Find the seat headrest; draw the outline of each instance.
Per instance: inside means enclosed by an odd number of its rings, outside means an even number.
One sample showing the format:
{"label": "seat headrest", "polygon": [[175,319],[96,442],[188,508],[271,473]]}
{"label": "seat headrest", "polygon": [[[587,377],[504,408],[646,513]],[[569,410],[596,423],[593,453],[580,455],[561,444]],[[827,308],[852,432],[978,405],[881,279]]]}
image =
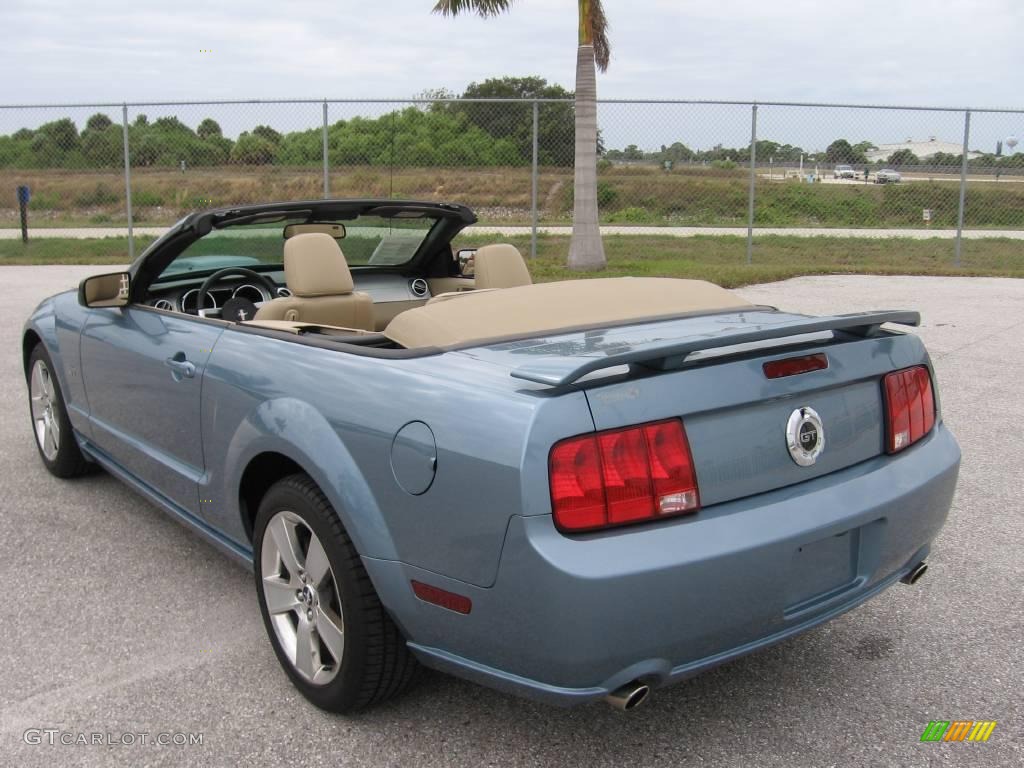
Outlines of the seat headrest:
{"label": "seat headrest", "polygon": [[284,268],[286,285],[293,295],[300,297],[312,297],[353,293],[354,284],[345,257],[335,239],[325,233],[303,233],[287,239],[284,245]]}
{"label": "seat headrest", "polygon": [[532,280],[523,256],[516,247],[510,244],[493,244],[479,248],[474,257],[474,274],[476,288],[507,288],[533,284]]}

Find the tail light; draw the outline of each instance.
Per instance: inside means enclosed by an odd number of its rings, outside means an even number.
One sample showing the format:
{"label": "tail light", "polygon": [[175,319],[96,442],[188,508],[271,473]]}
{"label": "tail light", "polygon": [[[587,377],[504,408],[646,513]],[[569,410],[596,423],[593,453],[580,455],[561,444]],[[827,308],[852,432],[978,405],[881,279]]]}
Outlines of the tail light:
{"label": "tail light", "polygon": [[887,374],[882,381],[886,403],[887,433],[887,452],[893,454],[903,450],[919,440],[930,432],[935,422],[935,403],[931,379],[928,369],[922,365]]}
{"label": "tail light", "polygon": [[572,532],[603,528],[694,512],[699,509],[699,493],[691,454],[682,422],[677,418],[628,428],[604,431],[563,440],[555,445],[550,454],[550,485],[554,520],[560,530]]}

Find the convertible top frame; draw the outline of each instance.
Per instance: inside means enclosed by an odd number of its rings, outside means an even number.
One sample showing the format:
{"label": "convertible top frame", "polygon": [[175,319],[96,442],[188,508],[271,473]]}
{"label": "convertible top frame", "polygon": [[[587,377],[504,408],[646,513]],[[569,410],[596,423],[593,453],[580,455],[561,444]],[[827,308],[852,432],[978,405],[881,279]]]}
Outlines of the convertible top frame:
{"label": "convertible top frame", "polygon": [[411,213],[436,218],[438,222],[431,229],[409,262],[401,266],[398,271],[421,271],[425,263],[436,256],[439,248],[448,243],[460,232],[477,221],[476,215],[466,206],[448,203],[382,199],[328,199],[271,203],[210,209],[189,214],[174,225],[140,254],[128,269],[131,279],[131,302],[141,302],[151,284],[167,265],[186,248],[215,229],[256,220],[265,215],[292,216],[305,213],[310,220],[354,218],[359,215],[374,215],[389,218]]}

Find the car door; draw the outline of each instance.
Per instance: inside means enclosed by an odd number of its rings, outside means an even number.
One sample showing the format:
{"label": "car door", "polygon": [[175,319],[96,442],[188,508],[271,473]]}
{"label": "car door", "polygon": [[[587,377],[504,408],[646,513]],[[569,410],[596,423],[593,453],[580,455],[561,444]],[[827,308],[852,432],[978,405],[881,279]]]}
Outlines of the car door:
{"label": "car door", "polygon": [[112,459],[139,480],[183,509],[198,515],[199,505],[197,485],[204,471],[201,423],[201,385],[207,360],[226,324],[220,321],[175,314],[136,304],[120,308],[93,308],[81,335],[81,371],[88,401],[93,442]]}

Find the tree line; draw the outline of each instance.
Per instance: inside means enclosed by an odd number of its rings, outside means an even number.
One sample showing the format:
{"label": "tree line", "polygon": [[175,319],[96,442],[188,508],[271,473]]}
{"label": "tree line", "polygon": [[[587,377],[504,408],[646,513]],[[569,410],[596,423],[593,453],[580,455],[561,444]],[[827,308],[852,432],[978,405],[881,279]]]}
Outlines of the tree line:
{"label": "tree line", "polygon": [[[533,115],[531,99],[573,99],[573,92],[539,77],[503,77],[470,84],[460,95],[442,89],[421,93],[418,98],[426,103],[394,110],[378,117],[357,117],[336,121],[328,126],[328,153],[330,165],[463,166],[523,166],[532,163]],[[285,132],[260,124],[232,139],[225,136],[219,123],[208,116],[193,129],[173,115],[152,120],[139,113],[128,126],[131,164],[135,167],[253,165],[307,166],[322,163],[322,128]],[[102,112],[90,116],[81,132],[69,117],[0,137],[0,168],[120,168],[123,163],[123,126]],[[749,163],[750,147],[729,148],[720,145],[697,151],[679,141],[648,152],[631,143],[622,149],[606,149],[599,134],[598,151],[603,160],[623,162],[678,163],[706,162],[726,166]],[[538,160],[542,166],[572,166],[574,154],[574,114],[572,102],[538,104]],[[809,152],[799,146],[767,140],[756,142],[756,157],[762,162],[772,158],[778,163],[813,162],[868,166],[866,153],[876,147],[871,142],[836,139],[822,152]],[[921,159],[905,148],[874,164],[894,166],[920,165],[960,167],[962,156],[941,152]],[[1004,157],[988,154],[969,160],[973,167],[1024,167],[1024,152]],[[451,101],[455,99],[523,99],[521,104]]]}
{"label": "tree line", "polygon": [[[460,96],[440,90],[421,95],[435,102],[406,107],[375,117],[355,117],[335,122],[328,127],[328,156],[332,165],[472,166],[505,166],[528,165],[532,162],[533,105],[443,101],[454,98],[573,99],[574,93],[539,77],[503,78],[470,84]],[[132,167],[155,167],[243,165],[313,165],[322,162],[322,128],[282,133],[269,125],[258,125],[233,139],[225,136],[218,122],[207,116],[194,130],[174,115],[151,120],[141,113],[127,126]],[[101,112],[90,116],[81,132],[71,118],[61,118],[32,129],[25,128],[0,138],[0,168],[114,168],[123,165],[123,126]],[[538,110],[539,160],[542,165],[572,166],[574,153],[573,104],[568,102],[540,104]]]}
{"label": "tree line", "polygon": [[[939,152],[920,157],[907,148],[895,151],[887,157],[872,161],[868,160],[867,153],[878,148],[872,142],[864,141],[854,144],[845,139],[837,139],[828,145],[824,152],[810,152],[798,146],[767,140],[758,140],[755,145],[757,159],[761,164],[772,159],[776,162],[790,164],[803,159],[805,163],[846,164],[857,166],[884,166],[895,167],[925,165],[933,167],[959,168],[962,163],[962,154]],[[609,150],[602,155],[606,161],[660,163],[670,161],[674,164],[701,162],[728,166],[750,163],[750,147],[728,148],[718,145],[706,150],[695,151],[679,141],[668,146],[664,145],[657,151],[645,152],[632,143],[621,150]],[[975,167],[1024,168],[1024,152],[1003,157],[987,153],[969,159],[969,165]]]}

